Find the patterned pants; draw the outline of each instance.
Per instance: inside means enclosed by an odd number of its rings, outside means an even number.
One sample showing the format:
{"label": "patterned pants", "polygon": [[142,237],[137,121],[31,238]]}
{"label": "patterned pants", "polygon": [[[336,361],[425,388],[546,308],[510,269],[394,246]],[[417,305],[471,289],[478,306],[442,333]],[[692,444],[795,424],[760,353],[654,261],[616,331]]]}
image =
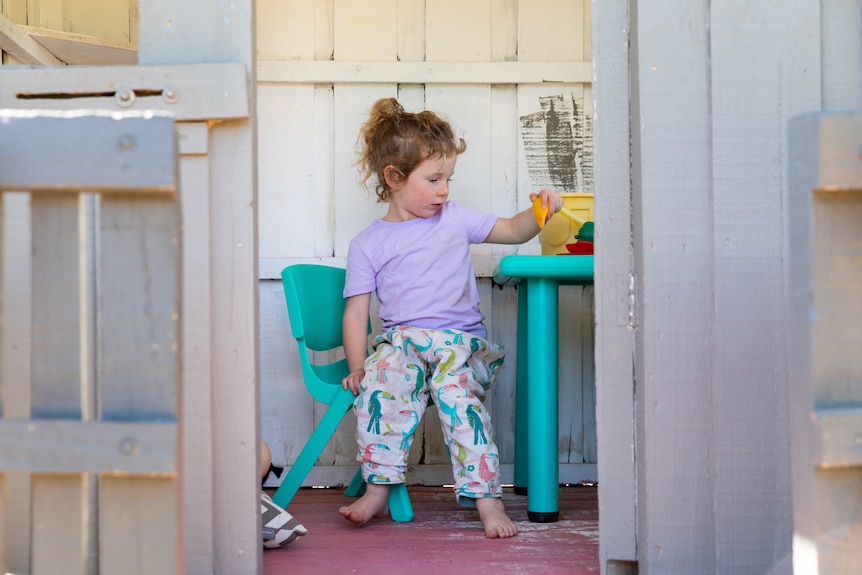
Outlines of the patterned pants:
{"label": "patterned pants", "polygon": [[453,468],[456,493],[460,503],[470,506],[478,497],[500,497],[499,456],[493,438],[493,429],[489,415],[482,402],[488,389],[502,366],[504,354],[503,349],[475,335],[453,330],[434,330],[397,326],[374,338],[372,353],[365,362],[366,373],[354,404],[358,425],[359,460],[366,483],[404,483],[408,452],[416,429],[431,397],[437,409]]}

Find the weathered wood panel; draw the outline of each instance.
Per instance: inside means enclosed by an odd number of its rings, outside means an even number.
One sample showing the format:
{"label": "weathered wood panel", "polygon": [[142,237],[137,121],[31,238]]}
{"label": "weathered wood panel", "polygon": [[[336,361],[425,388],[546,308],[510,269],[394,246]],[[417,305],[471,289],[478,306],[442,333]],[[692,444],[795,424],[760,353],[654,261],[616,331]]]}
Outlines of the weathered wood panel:
{"label": "weathered wood panel", "polygon": [[[83,286],[79,282],[79,226],[77,193],[66,196],[38,195],[31,199],[32,281],[35,289],[32,295],[31,359],[33,363],[31,385],[32,393],[31,416],[35,418],[68,418],[81,419],[83,398],[86,387],[82,386],[81,358],[85,345],[80,323]],[[86,558],[81,553],[82,546],[92,534],[86,531],[86,524],[82,519],[87,510],[82,475],[68,477],[56,474],[35,475],[31,476],[32,508],[31,562],[33,573],[47,573],[73,565],[84,567]],[[51,516],[53,508],[49,506],[61,500],[66,502],[55,522],[46,526],[40,517]],[[34,454],[39,453],[38,440],[20,438],[21,444]],[[53,538],[68,537],[72,545],[61,545],[52,550]],[[58,171],[67,168],[67,163],[56,162]],[[49,434],[53,443],[63,435]],[[62,146],[63,138],[58,138],[57,143]],[[79,180],[69,173],[71,181]],[[33,160],[40,157],[32,153]]]}
{"label": "weathered wood panel", "polygon": [[[183,398],[183,410],[193,422],[182,431],[188,441],[183,471],[187,523],[175,528],[184,531],[185,573],[231,573],[256,572],[260,566],[259,510],[257,465],[258,433],[256,262],[255,220],[256,200],[252,137],[253,102],[248,89],[256,71],[251,67],[255,9],[252,2],[233,2],[221,5],[151,1],[141,3],[142,67],[115,69],[52,70],[37,80],[40,70],[2,71],[0,107],[75,107],[118,109],[167,107],[182,120],[203,120],[195,126],[187,124],[179,129],[184,154],[183,179],[191,185],[184,203],[187,274],[184,282],[190,314],[183,318],[183,336],[188,352],[183,359],[184,371],[192,382]],[[43,2],[13,1],[3,3],[3,12],[14,21],[138,43],[138,1],[114,3],[107,9],[90,0],[51,0]],[[16,492],[16,500],[30,501],[29,491],[23,493],[10,475],[3,482]],[[30,88],[43,95],[29,100],[18,98],[12,89]],[[166,555],[157,572],[166,572],[183,563]],[[172,79],[161,74],[175,63],[189,64]],[[132,98],[113,97],[124,86],[140,91]],[[110,554],[101,571],[116,571],[111,563],[119,554]],[[147,535],[140,539],[144,553],[154,542]],[[15,542],[16,553],[29,549],[28,541]],[[17,524],[26,527],[29,515],[16,515]],[[229,117],[240,129],[217,123]],[[210,62],[227,62],[226,67],[218,72]],[[18,563],[15,572],[30,572],[29,566]],[[99,569],[92,557],[88,561],[89,572]],[[137,554],[125,571],[134,572]],[[230,521],[215,521],[216,516],[232,517]],[[93,484],[83,487],[93,497]],[[107,78],[107,84],[99,87],[99,78]],[[57,63],[44,58],[35,63]]]}
{"label": "weathered wood panel", "polygon": [[605,2],[600,5],[592,20],[592,37],[595,41],[594,57],[596,70],[601,70],[601,81],[594,86],[595,99],[600,112],[595,119],[595,200],[596,237],[595,278],[596,338],[595,342],[597,422],[597,433],[600,437],[597,474],[600,479],[600,563],[605,574],[621,575],[625,564],[636,573],[637,548],[633,347],[636,324],[633,294],[635,278],[631,255],[632,187],[631,175],[630,72],[628,33],[628,2]]}
{"label": "weathered wood panel", "polygon": [[[30,385],[32,377],[31,349],[32,301],[32,243],[30,194],[7,192],[2,195],[0,227],[0,255],[3,272],[0,276],[0,303],[3,307],[3,320],[0,333],[2,348],[2,360],[0,368],[0,405],[4,418],[30,418],[33,391]],[[4,475],[2,496],[5,520],[0,521],[6,545],[0,545],[0,566],[12,571],[30,572],[31,513],[30,504],[32,490],[29,473],[13,471]]]}
{"label": "weathered wood panel", "polygon": [[[710,6],[710,84],[712,147],[710,160],[713,261],[712,268],[714,323],[711,355],[712,451],[715,569],[728,572],[767,572],[790,555],[791,526],[785,519],[789,510],[790,484],[788,473],[762,473],[760,467],[785,469],[790,456],[787,405],[784,301],[774,295],[783,292],[786,212],[780,208],[787,193],[787,122],[793,114],[820,106],[820,1],[799,2],[779,15],[764,5],[753,5],[743,1],[728,1]],[[744,92],[729,87],[739,80],[739,59],[748,65]],[[757,495],[759,513],[752,516],[750,498],[740,495],[740,480],[746,491]],[[745,547],[757,552],[743,553]]]}
{"label": "weathered wood panel", "polygon": [[211,267],[209,255],[210,217],[210,168],[207,150],[208,127],[205,123],[179,124],[180,150],[181,203],[183,218],[183,262],[195,262],[184,266],[183,281],[183,301],[184,319],[182,327],[183,350],[183,391],[181,405],[184,421],[182,428],[183,443],[189,456],[183,457],[181,472],[184,487],[182,500],[184,516],[188,518],[183,529],[184,545],[184,564],[187,573],[204,573],[212,568],[215,543],[212,529],[199,527],[212,524],[216,519],[216,510],[212,504],[215,491],[213,484],[214,455],[211,447],[216,424],[210,402],[201,399],[211,395],[212,369],[212,338],[210,317],[212,304],[211,281]]}
{"label": "weathered wood panel", "polygon": [[[40,171],[31,168],[33,152],[0,170],[0,189],[3,193],[3,278],[31,288],[27,293],[3,289],[3,442],[4,499],[15,502],[3,508],[4,535],[16,534],[2,543],[13,552],[2,557],[2,569],[39,574],[70,570],[93,573],[99,560],[103,572],[120,568],[109,560],[111,544],[122,550],[128,541],[140,539],[131,520],[110,521],[145,508],[150,524],[136,523],[151,535],[147,549],[159,552],[123,559],[122,570],[132,573],[168,572],[180,565],[181,539],[176,527],[178,482],[177,407],[179,376],[178,320],[179,316],[179,213],[176,191],[174,124],[171,118],[128,113],[124,117],[95,112],[33,114],[4,110],[0,149],[10,150],[10,139],[24,150],[45,150],[51,163]],[[129,174],[141,174],[141,164],[152,163],[153,169],[149,177],[129,179],[141,187],[129,186],[114,172],[115,186],[102,177],[78,169],[92,152],[110,166],[126,158]],[[134,490],[113,502],[108,475],[140,475]],[[92,186],[106,191],[100,200],[78,190]],[[164,490],[158,495],[148,491],[155,474]],[[26,316],[10,311],[24,307],[32,311]],[[32,192],[7,197],[9,189]],[[142,428],[127,424],[131,421],[148,421]],[[17,369],[25,362],[31,367],[26,373]],[[7,267],[24,258],[25,266]],[[81,150],[79,162],[69,159]],[[43,145],[23,144],[42,139]],[[20,333],[9,338],[10,327]],[[128,154],[138,145],[140,153]]]}
{"label": "weathered wood panel", "polygon": [[248,116],[250,103],[246,97],[247,71],[240,63],[228,61],[224,64],[176,65],[115,66],[44,68],[30,69],[18,67],[3,70],[4,82],[0,84],[0,107],[17,108],[68,110],[73,109],[153,112],[157,110],[173,114],[177,121],[201,121],[244,118]]}
{"label": "weathered wood panel", "polygon": [[[213,517],[211,521],[195,519],[196,506],[183,526],[185,572],[191,574],[229,573],[235,575],[260,572],[261,566],[259,479],[259,379],[257,257],[257,171],[254,139],[256,127],[255,70],[252,66],[257,3],[246,0],[215,4],[201,0],[178,2],[149,0],[140,4],[139,63],[145,67],[185,64],[203,74],[202,85],[219,86],[209,94],[189,95],[190,108],[214,104],[207,113],[194,118],[208,123],[206,157],[183,159],[183,173],[193,165],[196,200],[184,205],[184,217],[193,218],[197,225],[183,233],[195,235],[193,251],[184,252],[184,274],[193,274],[198,289],[183,295],[189,306],[183,320],[183,330],[192,329],[195,335],[185,339],[194,367],[192,387],[198,393],[183,400],[186,406],[195,401],[194,412],[202,418],[200,425],[188,428],[183,437],[187,456],[185,460],[184,493],[192,493],[202,487],[192,479],[204,480],[204,492],[193,496],[204,506],[202,517]],[[228,62],[238,73],[238,82],[231,88],[224,84],[225,74],[206,74],[211,62]],[[229,121],[212,121],[232,107],[231,101],[246,107]],[[207,467],[192,472],[188,471],[199,462]],[[178,104],[187,99],[181,94]]]}
{"label": "weathered wood panel", "polygon": [[637,271],[638,328],[635,334],[635,364],[638,418],[637,447],[639,501],[648,501],[650,505],[638,506],[638,520],[649,528],[638,531],[639,568],[648,572],[709,572],[714,569],[714,512],[711,487],[702,472],[710,463],[711,429],[694,423],[712,419],[711,330],[715,317],[710,271],[713,265],[711,238],[703,231],[712,229],[710,197],[705,192],[711,186],[710,129],[708,82],[708,34],[705,2],[692,2],[676,6],[671,17],[655,5],[640,3],[633,7],[632,66],[632,99],[638,103],[632,115],[634,264]]}

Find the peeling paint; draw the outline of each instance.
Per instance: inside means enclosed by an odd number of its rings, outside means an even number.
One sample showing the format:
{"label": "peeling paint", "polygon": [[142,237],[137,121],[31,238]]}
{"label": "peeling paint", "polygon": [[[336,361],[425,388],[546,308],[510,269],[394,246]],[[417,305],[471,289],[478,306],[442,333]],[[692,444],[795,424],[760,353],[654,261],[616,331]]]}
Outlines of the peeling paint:
{"label": "peeling paint", "polygon": [[594,191],[593,176],[592,116],[586,114],[583,100],[571,93],[539,97],[539,111],[520,117],[521,137],[524,145],[530,181],[534,188],[551,188],[559,192],[590,192]]}

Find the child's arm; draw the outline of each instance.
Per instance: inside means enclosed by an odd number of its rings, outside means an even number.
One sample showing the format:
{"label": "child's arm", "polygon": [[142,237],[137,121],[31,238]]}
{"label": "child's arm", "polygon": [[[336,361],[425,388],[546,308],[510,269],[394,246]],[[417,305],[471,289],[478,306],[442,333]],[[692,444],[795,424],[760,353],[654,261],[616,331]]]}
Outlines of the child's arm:
{"label": "child's arm", "polygon": [[360,382],[364,376],[364,363],[367,353],[367,329],[371,296],[370,292],[349,297],[346,301],[342,324],[344,349],[350,372],[341,382],[344,389],[349,388],[354,394],[358,394]]}
{"label": "child's arm", "polygon": [[[483,243],[512,244],[521,244],[536,236],[540,230],[533,214],[532,206],[510,218],[499,218]],[[542,197],[542,205],[549,208],[546,218],[546,222],[555,213],[563,207],[563,201],[561,196],[555,192],[544,189],[537,193],[529,193],[531,202],[537,197]]]}

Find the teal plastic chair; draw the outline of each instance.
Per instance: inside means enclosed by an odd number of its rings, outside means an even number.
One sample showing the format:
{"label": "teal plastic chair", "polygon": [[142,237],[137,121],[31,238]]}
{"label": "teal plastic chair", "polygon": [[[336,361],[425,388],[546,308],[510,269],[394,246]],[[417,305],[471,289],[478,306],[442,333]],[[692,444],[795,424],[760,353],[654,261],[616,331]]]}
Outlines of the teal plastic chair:
{"label": "teal plastic chair", "polygon": [[[297,343],[304,382],[309,392],[315,400],[329,406],[288,473],[284,478],[272,498],[277,505],[286,508],[324,449],[344,416],[352,406],[355,397],[350,390],[343,389],[341,383],[350,370],[345,359],[326,364],[313,364],[308,350],[321,351],[335,350],[342,347],[342,319],[345,303],[343,292],[345,277],[345,269],[315,264],[295,264],[282,269],[282,278],[292,334]],[[413,520],[413,512],[405,484],[390,486],[388,503],[393,521],[406,522]],[[345,491],[347,496],[358,496],[364,492],[366,486],[358,469]]]}

